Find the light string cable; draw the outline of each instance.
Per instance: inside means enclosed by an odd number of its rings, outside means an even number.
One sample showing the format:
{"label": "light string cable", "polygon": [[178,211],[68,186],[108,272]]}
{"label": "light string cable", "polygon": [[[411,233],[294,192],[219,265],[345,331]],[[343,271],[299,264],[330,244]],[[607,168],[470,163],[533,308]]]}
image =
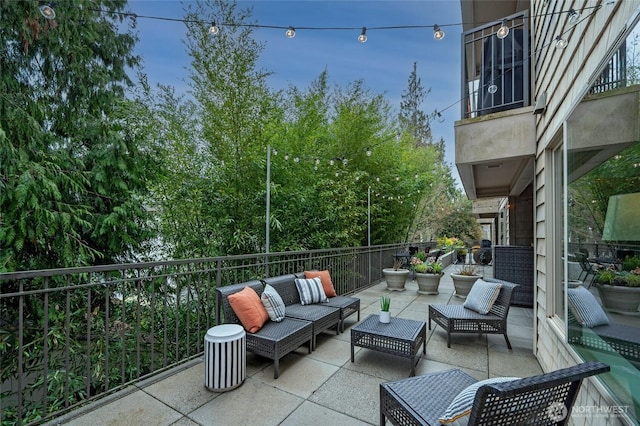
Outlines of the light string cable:
{"label": "light string cable", "polygon": [[[534,54],[538,54],[557,42],[558,38],[574,30],[574,28],[584,21],[591,18],[603,5],[598,5],[591,7],[586,7],[581,11],[591,11],[574,24],[572,24],[549,42],[543,45],[538,49],[530,53],[529,56],[522,60],[524,67],[531,60]],[[509,68],[502,73],[497,75],[469,94],[457,100],[440,110],[436,109],[434,115],[439,118],[441,114],[459,104],[470,99],[472,95],[476,95],[481,91],[488,90],[489,87],[497,82],[502,78],[513,72],[513,68]],[[539,17],[557,14],[570,14],[573,9],[569,11],[554,12],[537,15]]]}

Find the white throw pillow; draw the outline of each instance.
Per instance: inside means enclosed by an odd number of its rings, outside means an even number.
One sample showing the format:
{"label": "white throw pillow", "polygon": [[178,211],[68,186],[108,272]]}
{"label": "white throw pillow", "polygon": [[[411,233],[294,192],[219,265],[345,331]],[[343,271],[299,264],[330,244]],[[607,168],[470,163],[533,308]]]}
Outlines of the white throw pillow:
{"label": "white throw pillow", "polygon": [[275,289],[270,285],[266,284],[261,297],[261,301],[267,312],[269,317],[272,321],[279,322],[283,320],[285,316],[285,304],[281,297]]}
{"label": "white throw pillow", "polygon": [[324,291],[321,281],[319,277],[308,279],[298,278],[294,280],[300,297],[301,303],[303,305],[328,302],[328,299]]}
{"label": "white throw pillow", "polygon": [[473,285],[463,305],[465,308],[473,310],[481,314],[486,314],[490,311],[500,292],[502,285],[498,283],[487,282],[479,278]]}
{"label": "white throw pillow", "polygon": [[459,393],[452,401],[449,405],[444,414],[440,416],[438,420],[442,424],[453,426],[458,426],[467,425],[472,408],[473,402],[478,389],[485,384],[489,384],[506,382],[521,379],[518,377],[497,377],[494,378],[483,380],[470,385]]}

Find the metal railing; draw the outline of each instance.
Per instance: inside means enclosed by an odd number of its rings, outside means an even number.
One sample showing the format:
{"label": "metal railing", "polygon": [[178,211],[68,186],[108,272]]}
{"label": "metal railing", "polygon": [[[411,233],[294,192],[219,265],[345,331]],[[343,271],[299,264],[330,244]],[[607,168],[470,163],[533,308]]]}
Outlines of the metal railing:
{"label": "metal railing", "polygon": [[0,423],[38,423],[57,416],[88,402],[105,396],[130,384],[202,355],[204,334],[215,322],[215,287],[311,269],[329,269],[338,294],[350,294],[374,284],[382,278],[382,268],[393,265],[393,254],[408,246],[404,244],[367,247],[219,257],[197,259],[6,273],[0,275]]}
{"label": "metal railing", "polygon": [[[468,101],[462,103],[461,118],[469,118],[530,105],[530,41],[528,12],[524,11],[464,32],[462,36],[462,65],[461,98]],[[499,39],[496,34],[504,22],[510,30],[505,38]]]}
{"label": "metal railing", "polygon": [[607,64],[601,75],[596,80],[590,89],[589,94],[601,93],[627,86],[627,57],[626,40],[625,40]]}

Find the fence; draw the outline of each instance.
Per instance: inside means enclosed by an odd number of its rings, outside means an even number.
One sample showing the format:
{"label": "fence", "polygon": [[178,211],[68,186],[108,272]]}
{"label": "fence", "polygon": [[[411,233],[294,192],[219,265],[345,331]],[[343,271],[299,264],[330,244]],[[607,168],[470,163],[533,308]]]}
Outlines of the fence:
{"label": "fence", "polygon": [[203,337],[208,329],[215,324],[215,287],[244,281],[312,269],[329,269],[338,294],[350,294],[373,284],[382,278],[382,268],[392,265],[394,252],[407,249],[406,244],[237,256],[7,273],[0,275],[0,423],[38,423],[62,414],[85,403],[105,396],[130,384],[203,355]]}

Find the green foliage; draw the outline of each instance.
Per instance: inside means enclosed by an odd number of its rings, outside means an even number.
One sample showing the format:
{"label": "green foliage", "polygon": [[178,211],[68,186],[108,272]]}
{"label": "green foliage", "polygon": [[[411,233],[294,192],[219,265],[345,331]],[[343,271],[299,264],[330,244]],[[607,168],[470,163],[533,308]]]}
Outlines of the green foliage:
{"label": "green foliage", "polygon": [[627,256],[623,261],[623,270],[626,271],[632,271],[637,269],[640,268],[640,257],[636,256]]}
{"label": "green foliage", "polygon": [[113,262],[117,259],[125,259],[139,249],[140,244],[151,236],[147,228],[147,214],[143,202],[147,193],[147,181],[153,178],[152,153],[146,150],[145,140],[128,126],[127,119],[132,111],[131,102],[124,96],[130,81],[126,73],[126,67],[136,67],[138,59],[131,53],[136,39],[132,32],[121,33],[123,17],[115,14],[106,15],[96,11],[103,8],[119,11],[124,9],[125,1],[87,1],[83,4],[67,2],[57,5],[65,19],[49,21],[40,16],[37,2],[0,2],[1,25],[0,43],[3,47],[0,81],[0,161],[1,165],[0,218],[0,270],[26,270]]}
{"label": "green foliage", "polygon": [[390,308],[390,296],[388,295],[382,295],[380,298],[380,303],[381,311],[386,312],[388,312]]}

